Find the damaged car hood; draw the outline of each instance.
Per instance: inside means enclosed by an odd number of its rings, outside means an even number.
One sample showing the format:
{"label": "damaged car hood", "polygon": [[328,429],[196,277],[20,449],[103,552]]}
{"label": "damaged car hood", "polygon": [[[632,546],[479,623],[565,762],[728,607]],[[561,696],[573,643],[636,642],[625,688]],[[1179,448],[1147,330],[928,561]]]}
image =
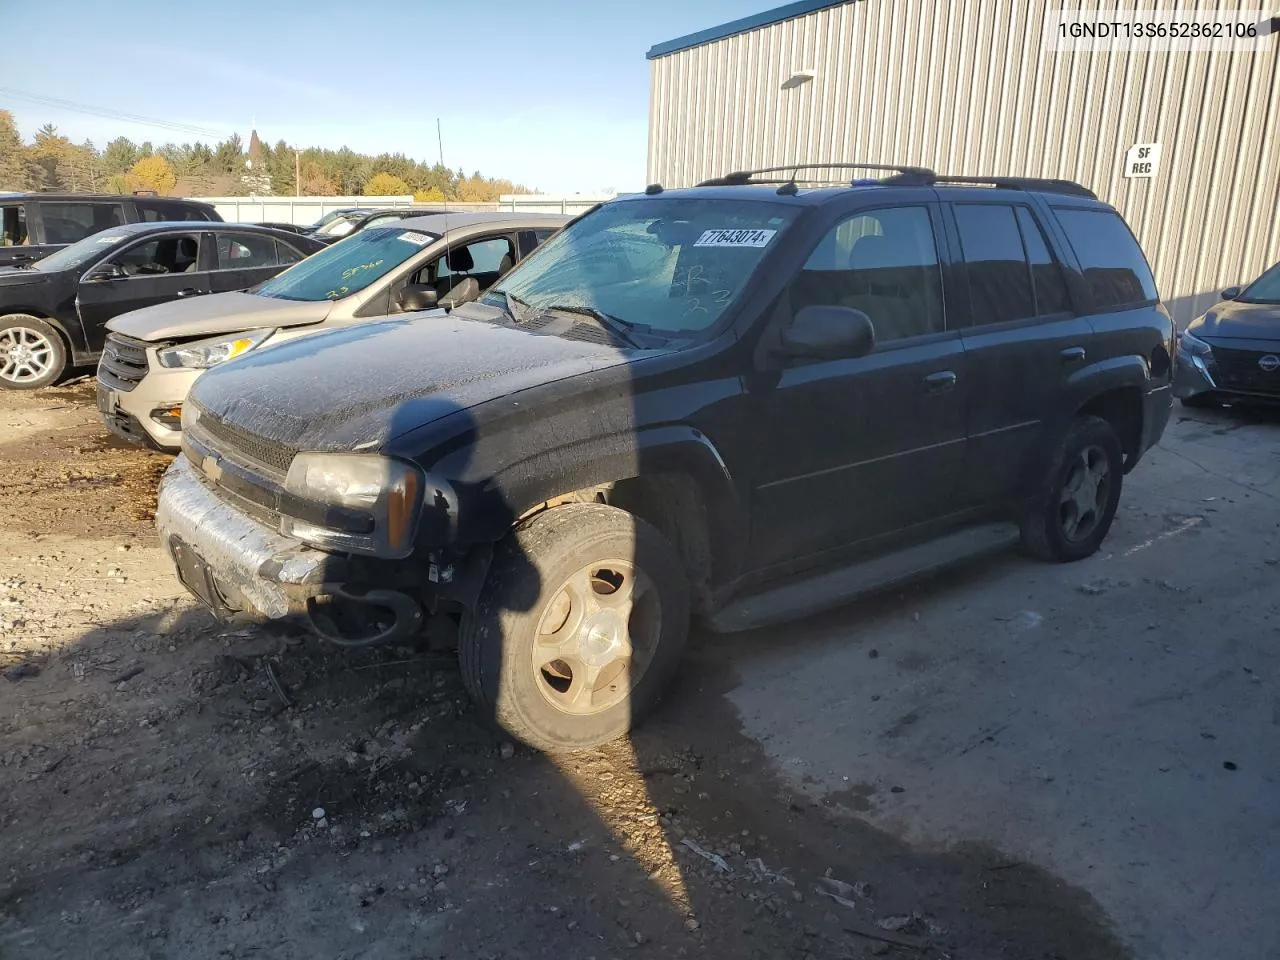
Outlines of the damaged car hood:
{"label": "damaged car hood", "polygon": [[513,327],[441,314],[408,316],[317,333],[262,350],[208,372],[196,384],[190,397],[201,416],[209,414],[239,431],[298,450],[370,449],[453,413],[533,387],[626,363],[641,352],[604,343],[572,340]]}
{"label": "damaged car hood", "polygon": [[325,319],[334,304],[328,300],[316,302],[280,299],[236,291],[167,302],[126,313],[110,321],[106,326],[113,331],[145,342],[154,342],[233,333],[260,328],[277,328],[319,323]]}

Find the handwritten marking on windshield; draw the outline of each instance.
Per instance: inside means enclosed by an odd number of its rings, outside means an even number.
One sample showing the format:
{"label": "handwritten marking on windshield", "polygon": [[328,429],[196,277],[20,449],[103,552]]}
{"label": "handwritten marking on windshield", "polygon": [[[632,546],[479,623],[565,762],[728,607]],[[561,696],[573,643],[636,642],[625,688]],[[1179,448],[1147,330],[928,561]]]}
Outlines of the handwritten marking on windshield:
{"label": "handwritten marking on windshield", "polygon": [[373,269],[383,264],[384,260],[380,259],[378,260],[354,266],[343,271],[341,278],[344,282],[349,280],[362,271]]}

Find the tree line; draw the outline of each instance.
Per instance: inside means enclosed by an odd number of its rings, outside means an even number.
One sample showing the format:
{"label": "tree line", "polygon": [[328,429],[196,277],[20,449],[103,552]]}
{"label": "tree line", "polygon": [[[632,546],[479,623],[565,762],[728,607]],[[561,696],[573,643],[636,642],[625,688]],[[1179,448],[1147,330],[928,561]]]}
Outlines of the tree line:
{"label": "tree line", "polygon": [[137,144],[125,137],[114,138],[101,151],[89,140],[77,145],[50,124],[44,125],[25,143],[10,113],[0,110],[0,191],[41,191],[127,193],[142,191],[189,196],[300,195],[412,195],[420,202],[493,202],[502,194],[533,192],[509,180],[450,170],[445,165],[418,162],[400,153],[371,156],[348,149],[299,148],[280,140],[273,146],[259,141],[255,131],[247,147],[237,133],[212,146],[201,142],[155,146],[150,141]]}

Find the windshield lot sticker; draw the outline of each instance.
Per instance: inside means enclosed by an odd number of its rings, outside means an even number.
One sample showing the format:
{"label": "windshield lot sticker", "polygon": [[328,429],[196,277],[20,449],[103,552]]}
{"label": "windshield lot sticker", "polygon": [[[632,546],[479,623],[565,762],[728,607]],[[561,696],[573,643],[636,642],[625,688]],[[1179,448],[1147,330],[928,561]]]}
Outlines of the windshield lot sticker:
{"label": "windshield lot sticker", "polygon": [[704,232],[694,244],[695,247],[739,247],[762,248],[766,246],[776,234],[777,230],[747,229],[726,230],[722,229],[712,229]]}
{"label": "windshield lot sticker", "polygon": [[124,235],[119,235],[117,236],[111,236],[101,237],[96,240],[96,243],[100,245],[112,244],[124,239]]}
{"label": "windshield lot sticker", "polygon": [[412,231],[407,231],[398,235],[397,239],[411,243],[417,246],[422,246],[430,242],[431,238],[427,235]]}

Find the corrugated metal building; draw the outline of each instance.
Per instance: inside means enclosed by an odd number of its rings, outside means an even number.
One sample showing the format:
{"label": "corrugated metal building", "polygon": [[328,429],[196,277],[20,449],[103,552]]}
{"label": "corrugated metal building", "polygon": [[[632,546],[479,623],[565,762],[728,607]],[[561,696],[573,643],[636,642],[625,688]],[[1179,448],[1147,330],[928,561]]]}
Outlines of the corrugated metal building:
{"label": "corrugated metal building", "polygon": [[[1077,180],[1123,211],[1153,263],[1162,295],[1182,324],[1211,304],[1220,288],[1255,277],[1280,257],[1280,37],[1273,33],[1252,52],[1057,52],[1045,35],[1061,5],[1023,0],[803,0],[788,6],[655,46],[648,52],[652,73],[647,179],[668,186],[683,186],[733,170],[798,162],[858,161],[923,165],[950,174],[1016,174]],[[1126,154],[1137,144],[1160,144],[1159,164],[1150,179],[1127,176]],[[1179,0],[1180,10],[1253,9],[1246,3]],[[1114,0],[1113,10],[1152,11],[1152,0]]]}

